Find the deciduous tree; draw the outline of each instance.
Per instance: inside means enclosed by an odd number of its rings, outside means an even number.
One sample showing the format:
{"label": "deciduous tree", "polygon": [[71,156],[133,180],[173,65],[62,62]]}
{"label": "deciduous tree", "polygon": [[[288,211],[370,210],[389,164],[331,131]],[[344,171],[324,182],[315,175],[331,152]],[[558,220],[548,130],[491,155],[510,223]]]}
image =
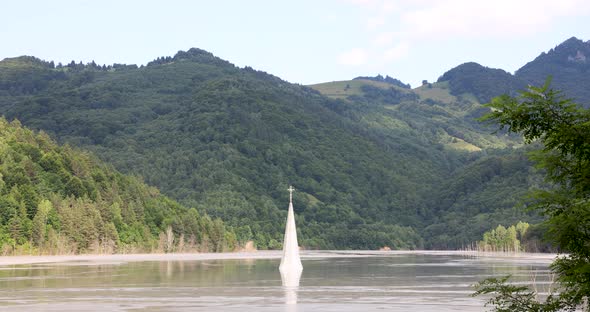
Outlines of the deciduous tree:
{"label": "deciduous tree", "polygon": [[[493,110],[482,119],[499,123],[501,127],[513,132],[522,134],[527,143],[539,142],[543,147],[531,155],[538,167],[546,171],[546,179],[554,185],[552,189],[535,191],[531,196],[536,200],[533,207],[546,216],[549,229],[549,236],[563,253],[550,267],[557,275],[560,286],[557,302],[553,297],[537,306],[532,304],[534,298],[525,294],[519,289],[508,289],[505,283],[493,283],[488,280],[478,284],[478,293],[495,293],[497,297],[491,298],[490,303],[496,304],[496,311],[505,311],[506,303],[513,304],[517,301],[525,300],[537,309],[523,309],[529,311],[545,311],[572,310],[580,308],[590,295],[590,110],[581,108],[559,92],[550,88],[550,78],[543,87],[530,86],[517,97],[503,96],[495,98],[488,106]],[[590,311],[586,304],[585,311]]]}

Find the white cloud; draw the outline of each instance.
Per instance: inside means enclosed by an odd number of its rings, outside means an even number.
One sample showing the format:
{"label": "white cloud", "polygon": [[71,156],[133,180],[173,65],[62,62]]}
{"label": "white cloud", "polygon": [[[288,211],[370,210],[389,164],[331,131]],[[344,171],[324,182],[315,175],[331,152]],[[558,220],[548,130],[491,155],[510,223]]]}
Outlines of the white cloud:
{"label": "white cloud", "polygon": [[[484,38],[516,38],[538,33],[550,28],[563,17],[586,15],[590,13],[590,0],[500,0],[488,1],[466,0],[341,0],[358,7],[360,16],[364,15],[367,35],[372,41],[362,49],[354,49],[338,56],[339,64],[358,65],[383,61],[389,62],[397,60],[409,54],[410,47],[421,41]],[[380,55],[383,57],[370,60],[367,55]]]}
{"label": "white cloud", "polygon": [[383,32],[381,33],[380,33],[374,38],[373,43],[378,46],[388,46],[392,44],[394,40],[395,37],[399,34],[395,32]]}
{"label": "white cloud", "polygon": [[397,9],[397,5],[392,1],[383,1],[382,6],[382,8],[381,8],[384,13],[390,13]]}
{"label": "white cloud", "polygon": [[368,54],[365,49],[356,48],[349,51],[340,54],[337,58],[338,63],[344,65],[346,65],[357,66],[366,64],[368,60]]}
{"label": "white cloud", "polygon": [[554,22],[559,18],[570,16],[582,16],[590,13],[590,0],[497,0],[491,1],[461,0],[343,0],[374,15],[365,20],[368,29],[395,30],[404,33],[407,41],[413,37],[436,39],[481,37],[485,36],[510,37],[527,35],[538,32],[551,27]]}
{"label": "white cloud", "polygon": [[339,1],[346,2],[352,4],[357,5],[363,8],[377,8],[379,4],[382,1],[376,0],[341,0]]}
{"label": "white cloud", "polygon": [[368,8],[376,8],[382,2],[378,0],[343,0],[346,2],[363,7]]}
{"label": "white cloud", "polygon": [[345,2],[353,4],[361,7],[368,8],[381,11],[381,12],[386,13],[390,12],[398,8],[397,2],[400,2],[396,0],[342,0]]}
{"label": "white cloud", "polygon": [[465,37],[470,38],[475,37],[498,36],[498,37],[527,35],[551,27],[552,22],[559,17],[576,15],[590,11],[590,2],[583,0],[562,0],[558,1],[550,0],[506,0],[484,1],[462,0],[445,0],[443,1],[435,1],[405,10],[401,16],[401,26],[408,37],[417,36],[435,39]]}
{"label": "white cloud", "polygon": [[383,54],[383,58],[385,62],[389,62],[398,60],[404,57],[409,54],[410,47],[409,43],[405,42],[401,42],[395,46],[386,50]]}
{"label": "white cloud", "polygon": [[382,16],[378,16],[370,17],[367,21],[367,28],[371,30],[375,29],[386,24],[386,21],[385,16],[380,15]]}

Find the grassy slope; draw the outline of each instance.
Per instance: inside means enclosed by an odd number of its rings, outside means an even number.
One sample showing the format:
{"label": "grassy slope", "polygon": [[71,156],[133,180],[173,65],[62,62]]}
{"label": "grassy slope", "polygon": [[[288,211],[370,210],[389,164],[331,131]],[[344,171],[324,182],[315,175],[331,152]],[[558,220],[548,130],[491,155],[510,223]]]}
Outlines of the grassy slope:
{"label": "grassy slope", "polygon": [[[370,117],[371,113],[377,113],[377,111],[370,112],[365,114],[365,121],[372,127],[382,128],[391,130],[409,127],[408,123],[413,123],[415,128],[425,128],[419,125],[426,125],[429,129],[432,124],[437,124],[433,140],[449,148],[471,152],[480,151],[484,148],[504,148],[518,143],[514,138],[505,138],[490,134],[490,129],[477,124],[474,118],[480,114],[481,104],[471,95],[466,94],[459,97],[452,95],[446,82],[436,83],[418,87],[412,90],[403,89],[384,83],[366,80],[349,80],[311,85],[310,87],[331,98],[355,101],[355,96],[360,97],[364,95],[362,87],[367,85],[387,90],[392,88],[405,94],[415,94],[417,99],[403,100],[398,103],[380,102],[389,112],[378,111],[379,115]],[[411,115],[406,112],[413,111]],[[449,130],[448,126],[453,126]]]}
{"label": "grassy slope", "polygon": [[363,93],[360,87],[364,85],[369,85],[385,89],[392,87],[402,90],[404,89],[396,87],[388,83],[368,80],[360,79],[356,79],[354,80],[338,81],[316,84],[308,86],[314,89],[326,96],[335,99],[345,99],[352,95],[362,95]]}

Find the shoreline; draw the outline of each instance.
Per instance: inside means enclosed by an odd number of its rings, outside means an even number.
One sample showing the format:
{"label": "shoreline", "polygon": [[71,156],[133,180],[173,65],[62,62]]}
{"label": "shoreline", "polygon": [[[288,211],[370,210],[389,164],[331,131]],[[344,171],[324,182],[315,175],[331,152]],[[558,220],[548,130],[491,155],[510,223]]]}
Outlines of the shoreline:
{"label": "shoreline", "polygon": [[[71,255],[11,256],[0,256],[0,267],[17,265],[54,263],[84,265],[117,264],[122,264],[132,262],[159,261],[196,261],[219,260],[245,260],[268,259],[280,259],[282,255],[282,250],[274,250],[270,251],[237,252],[217,253],[173,253],[163,254],[159,253],[149,254],[93,254]],[[311,259],[353,257],[361,257],[415,255],[465,256],[470,257],[504,260],[512,259],[519,261],[552,262],[558,254],[538,253],[511,253],[464,251],[426,250],[401,250],[385,251],[363,250],[324,250],[318,251],[304,250],[300,252],[302,260]]]}

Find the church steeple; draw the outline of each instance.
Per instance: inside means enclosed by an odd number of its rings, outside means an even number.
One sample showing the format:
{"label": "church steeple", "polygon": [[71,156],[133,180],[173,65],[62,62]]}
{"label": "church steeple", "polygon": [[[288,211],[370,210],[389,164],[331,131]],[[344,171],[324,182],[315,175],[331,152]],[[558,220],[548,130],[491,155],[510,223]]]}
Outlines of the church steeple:
{"label": "church steeple", "polygon": [[279,269],[282,274],[289,273],[295,273],[300,274],[303,270],[299,254],[299,249],[294,214],[292,197],[294,189],[291,185],[288,190],[290,192],[288,213],[283,246],[283,255]]}
{"label": "church steeple", "polygon": [[295,190],[291,185],[288,190],[290,193],[289,202],[291,206],[292,204],[292,199],[293,191],[295,191]]}

